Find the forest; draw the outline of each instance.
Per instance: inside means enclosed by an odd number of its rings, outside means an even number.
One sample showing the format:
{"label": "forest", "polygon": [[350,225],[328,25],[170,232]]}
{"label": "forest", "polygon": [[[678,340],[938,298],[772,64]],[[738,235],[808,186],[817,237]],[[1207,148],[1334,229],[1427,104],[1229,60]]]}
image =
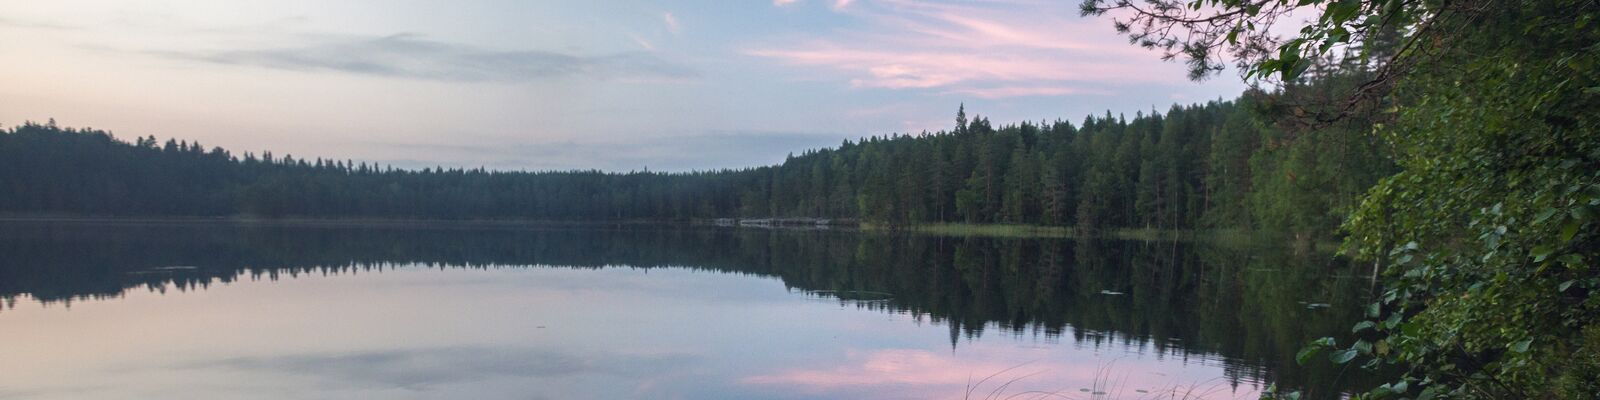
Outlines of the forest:
{"label": "forest", "polygon": [[[1106,17],[1129,42],[1188,65],[1191,79],[1205,79],[1231,69],[1259,87],[1230,100],[1065,120],[996,124],[959,106],[951,129],[868,137],[791,156],[779,165],[700,172],[504,171],[450,168],[399,169],[364,163],[207,149],[197,143],[146,136],[124,141],[104,131],[28,123],[0,132],[0,215],[168,216],[516,220],[678,220],[732,217],[804,216],[854,219],[890,227],[942,222],[1055,225],[1090,231],[1126,228],[1275,230],[1299,238],[1340,237],[1344,254],[1376,268],[1380,285],[1361,322],[1316,341],[1295,356],[1297,362],[1400,370],[1396,377],[1355,397],[1361,399],[1592,399],[1600,387],[1600,232],[1600,3],[1593,0],[1082,0],[1082,15]],[[1297,31],[1274,30],[1272,25],[1303,16],[1311,18]],[[1300,399],[1301,393],[1268,391],[1271,398]]]}
{"label": "forest", "polygon": [[893,227],[932,223],[1037,224],[1093,230],[1116,228],[1189,229],[1217,228],[1278,230],[1302,237],[1331,237],[1360,194],[1395,169],[1378,142],[1354,125],[1305,129],[1272,124],[1275,98],[1329,90],[1351,74],[1321,77],[1276,93],[1250,92],[1237,98],[1124,115],[1089,116],[1077,124],[1062,120],[997,125],[958,106],[953,128],[944,131],[867,137],[832,148],[807,150],[773,166],[699,172],[505,171],[436,168],[400,169],[360,162],[234,152],[183,140],[136,136],[131,143],[104,131],[28,123],[0,132],[0,213],[16,215],[199,216],[587,221],[704,219],[734,217],[806,217],[852,219]]}

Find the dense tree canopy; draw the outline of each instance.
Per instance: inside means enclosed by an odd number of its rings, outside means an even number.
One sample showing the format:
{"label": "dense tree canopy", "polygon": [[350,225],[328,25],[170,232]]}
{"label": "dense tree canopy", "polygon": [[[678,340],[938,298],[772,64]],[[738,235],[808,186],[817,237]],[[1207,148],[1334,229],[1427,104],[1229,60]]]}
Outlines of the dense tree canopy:
{"label": "dense tree canopy", "polygon": [[[1374,73],[1336,101],[1320,101],[1324,109],[1293,114],[1314,116],[1318,126],[1369,114],[1372,123],[1363,128],[1390,148],[1401,170],[1371,189],[1345,224],[1349,252],[1385,263],[1386,292],[1367,311],[1372,320],[1353,327],[1363,338],[1347,345],[1324,339],[1307,350],[1305,359],[1326,348],[1335,362],[1369,360],[1366,365],[1394,364],[1410,369],[1403,378],[1372,390],[1367,398],[1594,398],[1600,387],[1600,299],[1600,274],[1592,268],[1600,257],[1600,239],[1594,217],[1600,209],[1600,57],[1600,2],[1589,0],[1195,0],[1085,0],[1084,14],[1117,13],[1116,28],[1138,44],[1167,51],[1170,58],[1185,58],[1197,79],[1217,70],[1223,57],[1231,54],[1248,77],[1295,81],[1316,64],[1308,61],[1335,54],[1354,61],[1341,69],[1372,68]],[[1267,27],[1303,9],[1320,14],[1291,38],[1275,38]]]}

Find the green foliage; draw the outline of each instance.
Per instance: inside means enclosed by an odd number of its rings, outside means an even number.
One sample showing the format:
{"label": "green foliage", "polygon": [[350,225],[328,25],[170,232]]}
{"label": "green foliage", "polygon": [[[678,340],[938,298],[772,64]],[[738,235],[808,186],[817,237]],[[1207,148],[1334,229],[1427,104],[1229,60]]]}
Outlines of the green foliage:
{"label": "green foliage", "polygon": [[[1409,369],[1398,381],[1375,387],[1360,398],[1593,398],[1599,373],[1593,325],[1600,320],[1599,275],[1592,268],[1600,258],[1600,141],[1600,47],[1600,3],[1585,0],[1455,1],[1357,0],[1209,0],[1177,1],[1085,0],[1084,14],[1127,11],[1115,26],[1138,44],[1163,49],[1190,62],[1192,78],[1216,70],[1221,49],[1230,49],[1250,79],[1275,76],[1286,86],[1317,73],[1318,60],[1331,53],[1349,56],[1333,71],[1359,77],[1373,71],[1344,98],[1308,103],[1333,110],[1309,110],[1290,103],[1295,113],[1332,117],[1362,131],[1369,125],[1402,170],[1370,189],[1345,222],[1347,252],[1384,263],[1385,292],[1367,311],[1369,320],[1352,328],[1360,339],[1340,349],[1331,340],[1314,343],[1302,353],[1301,361],[1315,362],[1310,356],[1327,350],[1335,363],[1366,359],[1365,366],[1395,365]],[[1253,201],[1268,226],[1315,226],[1330,214],[1304,213],[1315,208],[1341,212],[1346,206],[1301,207],[1319,200],[1305,189],[1346,186],[1318,168],[1325,153],[1339,150],[1339,140],[1296,141],[1276,150],[1256,154],[1250,161],[1258,179],[1277,167],[1299,172],[1292,181],[1257,181]],[[1271,23],[1308,7],[1321,14],[1286,41],[1272,39]],[[1352,110],[1384,110],[1369,121],[1350,121],[1364,114]],[[1238,155],[1223,155],[1218,161],[1239,160]]]}
{"label": "green foliage", "polygon": [[1379,303],[1377,339],[1388,346],[1382,360],[1414,366],[1409,378],[1459,397],[1493,398],[1566,396],[1559,382],[1592,382],[1599,379],[1585,328],[1600,320],[1600,300],[1590,294],[1600,281],[1592,267],[1600,258],[1600,241],[1593,216],[1600,210],[1600,128],[1600,98],[1582,89],[1596,86],[1600,32],[1580,27],[1600,14],[1593,3],[1553,1],[1522,7],[1495,7],[1474,24],[1474,34],[1459,36],[1460,44],[1443,52],[1438,63],[1453,66],[1438,73],[1410,76],[1397,90],[1404,103],[1395,112],[1395,121],[1378,131],[1398,149],[1403,172],[1377,185],[1347,226],[1352,233],[1349,249],[1363,256],[1388,259],[1389,288]]}

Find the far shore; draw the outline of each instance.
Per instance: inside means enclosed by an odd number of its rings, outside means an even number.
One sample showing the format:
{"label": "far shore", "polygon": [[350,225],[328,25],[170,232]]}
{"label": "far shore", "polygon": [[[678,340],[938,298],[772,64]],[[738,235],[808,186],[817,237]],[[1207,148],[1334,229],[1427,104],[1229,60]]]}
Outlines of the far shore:
{"label": "far shore", "polygon": [[[659,226],[713,226],[729,228],[754,229],[803,230],[813,229],[905,233],[934,236],[967,237],[1081,239],[1086,238],[1107,238],[1146,241],[1198,241],[1240,245],[1259,242],[1263,237],[1259,232],[1233,229],[1225,230],[1188,230],[1141,228],[1083,232],[1073,227],[1024,224],[997,224],[941,223],[894,227],[870,223],[809,226],[726,224],[727,218],[683,220],[617,220],[597,221],[575,220],[467,219],[346,218],[274,217],[248,216],[116,216],[53,215],[0,215],[0,222],[43,222],[117,224],[230,224],[276,226],[373,227],[460,227],[521,228]],[[1338,248],[1337,241],[1323,240],[1313,244],[1318,251],[1332,251]]]}

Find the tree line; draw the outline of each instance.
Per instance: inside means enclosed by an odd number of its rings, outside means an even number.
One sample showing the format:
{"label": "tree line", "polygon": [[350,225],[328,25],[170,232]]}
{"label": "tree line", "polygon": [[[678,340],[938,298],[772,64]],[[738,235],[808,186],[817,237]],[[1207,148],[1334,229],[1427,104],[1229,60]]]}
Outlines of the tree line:
{"label": "tree line", "polygon": [[809,217],[854,219],[893,226],[952,222],[1056,225],[1095,229],[1277,228],[1303,235],[1330,235],[1361,192],[1394,169],[1376,143],[1358,129],[1320,128],[1308,133],[1272,124],[1273,102],[1290,92],[1316,92],[1329,83],[1288,88],[1282,93],[1250,92],[1238,98],[1133,114],[1091,116],[1076,124],[1061,120],[997,125],[960,107],[952,130],[875,136],[792,155],[779,165],[697,172],[507,171],[454,168],[401,169],[345,160],[309,159],[263,152],[239,154],[186,141],[140,137],[128,142],[102,130],[63,128],[53,123],[26,123],[0,132],[0,213],[123,216],[251,216],[260,217],[575,220],[674,220],[734,217]]}

